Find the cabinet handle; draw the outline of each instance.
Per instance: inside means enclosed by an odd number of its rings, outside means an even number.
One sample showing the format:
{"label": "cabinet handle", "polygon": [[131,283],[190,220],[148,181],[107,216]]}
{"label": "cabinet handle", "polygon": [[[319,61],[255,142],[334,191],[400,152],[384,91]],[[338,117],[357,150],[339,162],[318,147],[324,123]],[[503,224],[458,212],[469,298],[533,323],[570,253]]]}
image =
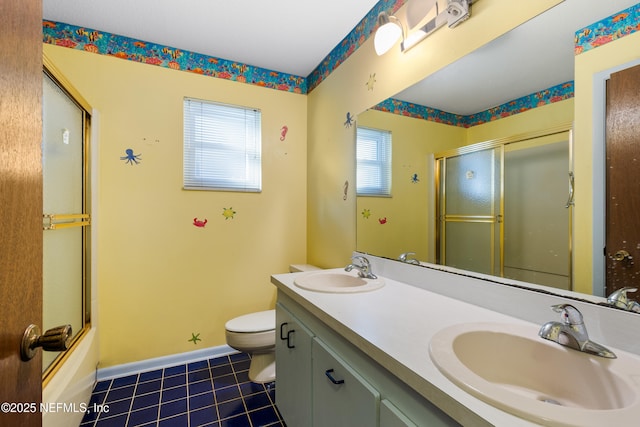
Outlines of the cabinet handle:
{"label": "cabinet handle", "polygon": [[295,348],[295,345],[292,345],[291,342],[291,334],[296,332],[294,331],[296,330],[292,330],[288,331],[286,340],[287,342],[287,348],[291,349]]}
{"label": "cabinet handle", "polygon": [[333,377],[332,373],[335,371],[333,369],[329,369],[325,371],[325,374],[333,384],[339,385],[344,383],[344,380],[337,380]]}
{"label": "cabinet handle", "polygon": [[283,322],[280,326],[280,338],[281,340],[285,340],[289,338],[285,336],[283,336],[283,329],[287,324],[288,326],[288,322]]}

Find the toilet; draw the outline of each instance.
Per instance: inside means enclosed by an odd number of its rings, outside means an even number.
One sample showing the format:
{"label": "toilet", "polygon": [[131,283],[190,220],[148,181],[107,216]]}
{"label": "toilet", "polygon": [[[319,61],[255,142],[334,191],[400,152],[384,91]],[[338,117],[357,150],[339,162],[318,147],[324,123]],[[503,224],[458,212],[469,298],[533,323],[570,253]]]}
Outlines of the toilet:
{"label": "toilet", "polygon": [[[275,326],[276,320],[275,309],[243,315],[230,320],[225,325],[226,342],[229,346],[237,350],[251,355],[251,362],[248,376],[251,381],[257,383],[269,383],[275,381],[276,376],[275,367]],[[290,272],[318,270],[320,268],[304,264],[303,265],[290,265]]]}
{"label": "toilet", "polygon": [[251,360],[249,372],[249,379],[254,382],[259,383],[267,383],[275,381],[275,310],[269,310],[243,315],[230,320],[225,325],[226,342],[229,346],[239,351],[251,354]]}

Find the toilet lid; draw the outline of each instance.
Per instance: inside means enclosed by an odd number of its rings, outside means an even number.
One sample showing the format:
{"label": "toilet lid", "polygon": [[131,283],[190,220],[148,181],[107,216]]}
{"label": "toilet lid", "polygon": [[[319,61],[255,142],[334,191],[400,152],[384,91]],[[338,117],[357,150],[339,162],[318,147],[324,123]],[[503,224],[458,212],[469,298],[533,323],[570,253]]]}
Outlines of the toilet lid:
{"label": "toilet lid", "polygon": [[248,333],[251,332],[262,332],[271,330],[275,330],[275,310],[269,310],[267,311],[258,312],[245,315],[229,320],[225,325],[226,330],[232,332]]}

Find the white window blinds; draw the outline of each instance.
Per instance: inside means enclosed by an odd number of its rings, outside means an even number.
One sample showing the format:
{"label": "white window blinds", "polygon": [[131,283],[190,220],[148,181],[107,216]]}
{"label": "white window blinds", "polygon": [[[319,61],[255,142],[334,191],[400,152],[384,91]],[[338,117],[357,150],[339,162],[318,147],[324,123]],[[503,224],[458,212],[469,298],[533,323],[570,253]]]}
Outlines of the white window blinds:
{"label": "white window blinds", "polygon": [[184,188],[199,190],[218,190],[252,192],[261,192],[261,114],[259,110],[185,98],[184,103]]}
{"label": "white window blinds", "polygon": [[391,132],[387,131],[358,127],[357,132],[356,157],[357,157],[357,195],[366,196],[391,196]]}

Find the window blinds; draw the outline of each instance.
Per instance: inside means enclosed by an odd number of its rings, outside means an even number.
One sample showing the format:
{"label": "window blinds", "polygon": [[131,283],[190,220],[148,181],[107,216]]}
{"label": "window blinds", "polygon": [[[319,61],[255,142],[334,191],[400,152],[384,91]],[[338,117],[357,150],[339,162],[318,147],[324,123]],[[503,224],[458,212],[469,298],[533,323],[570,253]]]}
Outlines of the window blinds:
{"label": "window blinds", "polygon": [[357,132],[356,157],[357,157],[357,194],[367,196],[391,196],[391,132],[373,129],[358,127]]}
{"label": "window blinds", "polygon": [[261,192],[261,114],[259,110],[185,98],[184,106],[184,189],[201,189],[252,192]]}

